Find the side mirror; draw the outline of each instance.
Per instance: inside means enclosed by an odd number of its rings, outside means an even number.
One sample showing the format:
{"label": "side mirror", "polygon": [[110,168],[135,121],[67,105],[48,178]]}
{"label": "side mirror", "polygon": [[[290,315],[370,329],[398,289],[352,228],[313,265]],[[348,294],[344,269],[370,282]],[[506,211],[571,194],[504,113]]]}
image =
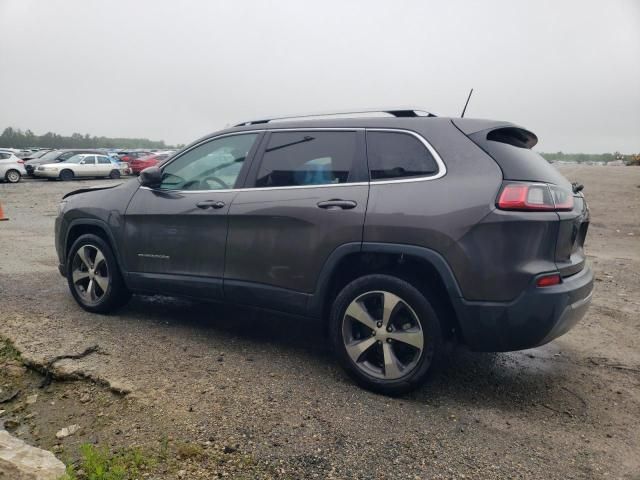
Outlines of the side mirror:
{"label": "side mirror", "polygon": [[142,186],[153,188],[157,187],[161,184],[162,178],[162,172],[157,166],[152,166],[145,169],[140,172],[139,181]]}

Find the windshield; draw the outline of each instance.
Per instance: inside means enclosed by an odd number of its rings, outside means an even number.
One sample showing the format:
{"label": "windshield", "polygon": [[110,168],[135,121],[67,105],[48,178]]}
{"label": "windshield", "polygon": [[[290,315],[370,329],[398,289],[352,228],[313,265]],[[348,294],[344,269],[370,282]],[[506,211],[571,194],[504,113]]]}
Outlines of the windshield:
{"label": "windshield", "polygon": [[48,152],[41,157],[40,156],[40,160],[47,161],[52,161],[56,159],[56,157],[62,152],[59,150],[56,150]]}
{"label": "windshield", "polygon": [[63,161],[62,163],[72,163],[77,164],[87,156],[84,154],[78,154],[73,156],[68,159]]}

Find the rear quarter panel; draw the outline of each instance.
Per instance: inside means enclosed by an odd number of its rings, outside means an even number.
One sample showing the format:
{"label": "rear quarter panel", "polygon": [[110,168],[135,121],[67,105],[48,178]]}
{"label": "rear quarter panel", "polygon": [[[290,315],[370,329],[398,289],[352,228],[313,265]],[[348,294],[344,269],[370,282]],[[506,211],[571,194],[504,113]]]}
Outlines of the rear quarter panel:
{"label": "rear quarter panel", "polygon": [[416,122],[406,121],[407,128],[421,134],[440,155],[447,168],[447,174],[440,179],[402,183],[380,184],[372,183],[364,230],[364,242],[373,242],[409,244],[429,248],[441,254],[451,267],[465,299],[491,301],[505,301],[514,298],[527,286],[536,272],[555,269],[554,255],[557,215],[553,213],[538,213],[524,218],[517,212],[502,212],[496,209],[495,200],[502,183],[502,173],[495,161],[461,132],[448,119],[431,119],[416,126]]}

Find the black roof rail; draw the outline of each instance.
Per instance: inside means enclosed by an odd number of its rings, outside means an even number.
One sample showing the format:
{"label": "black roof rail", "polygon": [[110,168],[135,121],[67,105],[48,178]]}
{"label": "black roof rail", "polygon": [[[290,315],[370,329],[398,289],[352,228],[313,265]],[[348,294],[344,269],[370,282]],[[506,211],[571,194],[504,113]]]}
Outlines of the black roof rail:
{"label": "black roof rail", "polygon": [[385,113],[395,117],[436,117],[436,115],[420,109],[406,108],[387,108],[383,109],[371,109],[354,111],[338,112],[332,112],[296,115],[261,119],[243,122],[235,125],[233,127],[247,126],[285,120],[317,117],[349,115],[357,115],[375,113]]}

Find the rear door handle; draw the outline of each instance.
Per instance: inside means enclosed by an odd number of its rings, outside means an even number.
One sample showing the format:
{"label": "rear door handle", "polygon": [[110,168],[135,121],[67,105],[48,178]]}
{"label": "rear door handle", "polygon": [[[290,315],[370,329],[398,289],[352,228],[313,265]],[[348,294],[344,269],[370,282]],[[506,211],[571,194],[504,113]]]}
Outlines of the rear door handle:
{"label": "rear door handle", "polygon": [[222,208],[226,205],[223,201],[209,200],[205,200],[207,201],[198,202],[196,205],[198,208],[205,209],[209,208],[218,209]]}
{"label": "rear door handle", "polygon": [[351,200],[331,199],[331,200],[319,202],[317,205],[319,208],[332,210],[341,209],[345,210],[354,208],[357,206],[357,202]]}

